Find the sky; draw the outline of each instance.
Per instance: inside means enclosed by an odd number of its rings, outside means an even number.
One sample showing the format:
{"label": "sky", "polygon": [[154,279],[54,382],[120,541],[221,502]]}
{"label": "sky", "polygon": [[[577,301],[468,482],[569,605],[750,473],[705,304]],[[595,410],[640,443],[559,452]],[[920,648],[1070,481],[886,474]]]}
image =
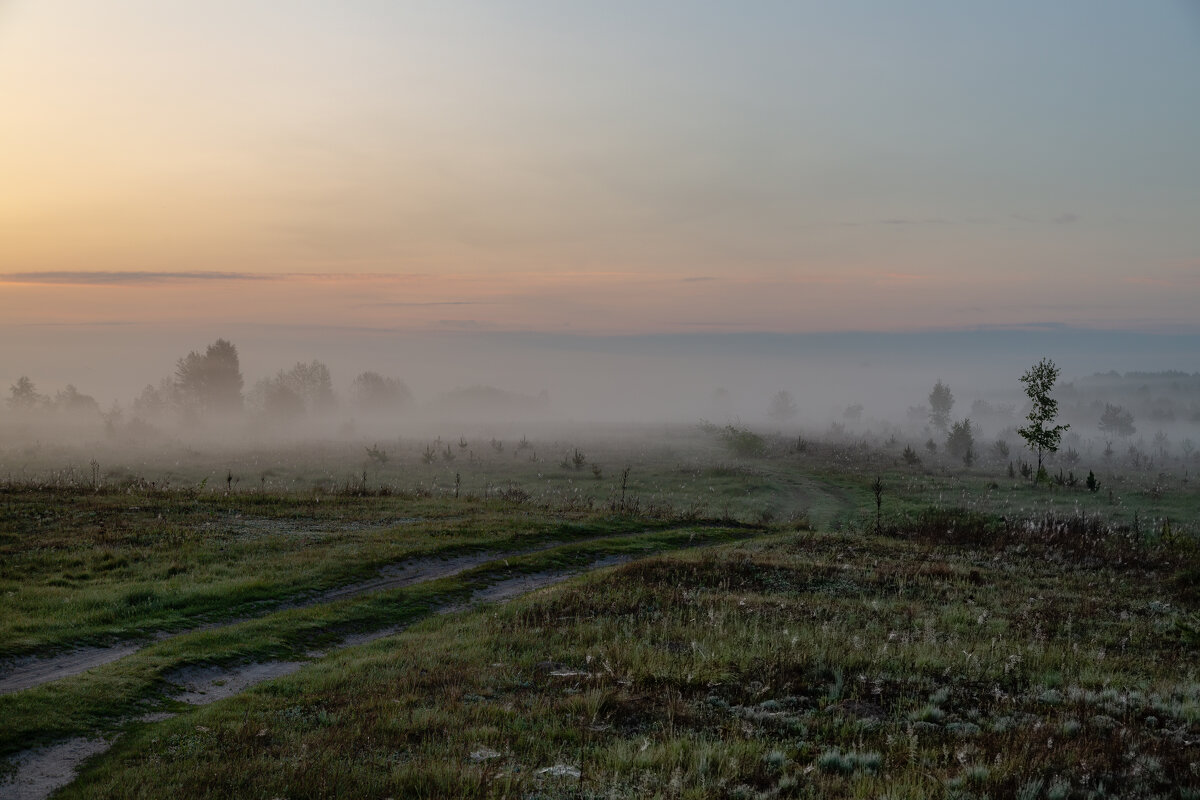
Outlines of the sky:
{"label": "sky", "polygon": [[246,324],[415,331],[494,331],[617,335],[716,332],[902,331],[1055,324],[1097,329],[1195,332],[1200,324],[1200,4],[1193,0],[1017,0],[1008,3],[778,2],[486,0],[454,2],[304,1],[0,0],[0,315],[8,332],[40,326],[190,326],[200,332]]}

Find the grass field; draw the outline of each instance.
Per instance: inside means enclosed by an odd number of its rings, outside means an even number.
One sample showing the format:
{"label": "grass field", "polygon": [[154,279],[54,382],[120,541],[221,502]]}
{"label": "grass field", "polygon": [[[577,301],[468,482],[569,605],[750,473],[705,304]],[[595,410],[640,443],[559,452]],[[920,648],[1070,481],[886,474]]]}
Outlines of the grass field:
{"label": "grass field", "polygon": [[995,557],[985,548],[954,546],[931,558],[928,543],[833,534],[790,533],[710,551],[656,557],[492,610],[433,619],[399,636],[342,654],[245,697],[135,732],[66,796],[519,797],[995,796],[1064,797],[1083,791],[1136,797],[1195,786],[1200,685],[1172,587],[1151,569],[1071,568],[1039,555]]}
{"label": "grass field", "polygon": [[[300,451],[191,455],[185,467],[141,463],[143,470],[59,468],[8,482],[0,492],[0,669],[96,649],[127,648],[106,664],[0,696],[0,751],[15,776],[35,745],[104,740],[62,797],[1085,797],[1200,797],[1200,550],[1196,543],[1200,501],[1186,474],[1103,473],[1096,493],[1078,484],[1032,486],[996,464],[963,469],[931,459],[908,465],[890,442],[803,442],[770,436],[753,455],[731,452],[718,437],[689,429],[637,446],[583,441],[450,447],[455,460],[427,457],[428,445],[390,445],[388,460],[363,474],[363,446],[329,444]],[[248,663],[280,667],[275,678],[204,706],[183,701],[188,670],[236,671]],[[396,565],[457,564],[404,584],[379,579]],[[273,474],[255,481],[240,477],[252,461]]]}

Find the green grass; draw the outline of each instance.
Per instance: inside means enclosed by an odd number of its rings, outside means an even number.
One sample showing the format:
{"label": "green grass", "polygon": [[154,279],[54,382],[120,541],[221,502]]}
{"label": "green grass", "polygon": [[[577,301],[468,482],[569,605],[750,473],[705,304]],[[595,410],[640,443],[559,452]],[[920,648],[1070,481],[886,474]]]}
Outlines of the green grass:
{"label": "green grass", "polygon": [[43,686],[0,697],[0,716],[6,723],[0,730],[0,755],[13,753],[29,745],[102,729],[159,701],[166,674],[187,665],[304,658],[307,651],[336,643],[344,634],[406,624],[429,614],[433,609],[467,599],[473,590],[482,588],[505,576],[582,566],[602,556],[651,553],[668,548],[718,542],[754,534],[754,528],[687,526],[644,533],[592,538],[531,554],[500,559],[451,577],[304,608],[290,609],[224,627],[184,634],[149,646],[118,661]]}
{"label": "green grass", "polygon": [[[626,431],[603,436],[582,426],[577,435],[531,440],[529,449],[517,450],[516,436],[508,438],[502,451],[492,449],[489,436],[469,436],[467,448],[459,448],[459,431],[444,431],[441,438],[321,442],[290,445],[204,448],[166,440],[134,451],[101,444],[0,453],[0,471],[53,485],[87,487],[93,483],[88,460],[98,460],[98,484],[107,488],[165,486],[203,498],[224,497],[229,475],[234,498],[262,495],[264,509],[276,507],[273,497],[349,497],[365,491],[436,500],[432,509],[455,495],[486,499],[515,491],[531,506],[576,511],[611,509],[621,498],[624,469],[629,468],[624,494],[628,512],[652,516],[679,515],[761,522],[805,519],[822,529],[857,527],[874,506],[868,486],[877,474],[885,483],[885,513],[928,507],[967,508],[1019,516],[1051,510],[1070,512],[1077,506],[1152,535],[1166,522],[1192,536],[1200,536],[1200,489],[1182,461],[1137,469],[1122,461],[1087,452],[1074,467],[1050,460],[1049,473],[1075,471],[1076,487],[1032,486],[1024,479],[1007,477],[1007,466],[1029,456],[1015,449],[1004,462],[990,459],[986,441],[978,444],[981,459],[970,469],[943,454],[929,455],[920,444],[864,432],[819,439],[754,432],[766,445],[758,456],[738,456],[715,426],[657,426],[636,436]],[[427,446],[443,451],[447,443],[456,458],[425,463],[421,455]],[[908,466],[901,457],[905,444],[915,444],[923,461]],[[390,456],[385,465],[366,457],[366,445],[382,447]],[[1102,485],[1093,495],[1082,484],[1090,468]],[[580,470],[569,464],[576,449],[587,456]],[[0,546],[15,533],[0,524]],[[358,506],[369,514],[374,502]]]}
{"label": "green grass", "polygon": [[[1189,614],[1163,579],[1175,565],[1087,566],[977,541],[932,549],[925,542],[857,535],[801,532],[646,559],[497,607],[427,620],[394,637],[342,652],[245,695],[162,723],[134,729],[63,795],[67,797],[255,796],[320,797],[1009,797],[1036,783],[1069,785],[1074,795],[1174,796],[1199,785],[1200,694],[1194,646],[1180,636],[1177,623]],[[579,779],[538,773],[559,764],[580,770]]]}
{"label": "green grass", "polygon": [[[923,453],[921,465],[904,464],[903,443],[844,439],[820,442],[765,435],[755,454],[741,457],[711,433],[673,430],[651,442],[537,441],[530,450],[451,446],[457,459],[424,464],[419,442],[382,443],[392,458],[362,478],[362,446],[336,443],[269,452],[157,454],[136,475],[114,471],[95,486],[76,469],[0,488],[0,655],[46,652],[249,615],[256,619],[161,641],[103,668],[0,699],[0,755],[67,736],[124,731],[112,752],[96,760],[64,797],[790,797],[1183,797],[1200,790],[1200,560],[1200,494],[1186,475],[1098,470],[1101,492],[1010,479],[1005,464],[958,465]],[[348,632],[409,624],[396,636],[333,654],[236,698],[195,710],[164,698],[165,676],[185,665],[299,658]],[[429,583],[280,611],[282,601],[370,577],[383,565],[422,555],[509,550],[560,542],[560,546]],[[440,617],[429,612],[509,574],[562,568],[620,552],[658,555],[495,607]],[[163,708],[182,714],[151,725],[127,721],[143,711]],[[877,475],[884,485],[878,529],[871,484]],[[581,470],[569,464],[575,447],[588,456]]]}
{"label": "green grass", "polygon": [[381,566],[421,556],[446,556],[478,551],[517,550],[547,543],[660,528],[664,521],[576,513],[513,513],[510,503],[472,499],[238,493],[234,495],[136,491],[131,492],[36,488],[0,493],[0,657],[43,652],[70,646],[144,637],[150,632],[194,627],[197,623],[260,613],[289,599],[375,576]]}

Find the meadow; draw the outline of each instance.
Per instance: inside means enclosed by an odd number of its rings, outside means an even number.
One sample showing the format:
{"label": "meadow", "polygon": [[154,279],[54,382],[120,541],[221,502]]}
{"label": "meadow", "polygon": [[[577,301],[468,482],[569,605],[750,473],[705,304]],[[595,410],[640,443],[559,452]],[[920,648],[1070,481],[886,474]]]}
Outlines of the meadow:
{"label": "meadow", "polygon": [[[995,797],[1200,797],[1200,529],[1200,500],[1186,464],[1140,471],[1096,455],[1094,464],[1051,464],[1052,480],[1034,486],[1000,458],[964,465],[928,452],[915,462],[895,437],[786,435],[707,425],[510,437],[483,434],[230,448],[192,444],[111,452],[45,445],[3,455],[10,476],[0,489],[0,752],[6,763],[0,796],[59,797]],[[31,766],[53,762],[63,774],[56,780],[26,781]]]}

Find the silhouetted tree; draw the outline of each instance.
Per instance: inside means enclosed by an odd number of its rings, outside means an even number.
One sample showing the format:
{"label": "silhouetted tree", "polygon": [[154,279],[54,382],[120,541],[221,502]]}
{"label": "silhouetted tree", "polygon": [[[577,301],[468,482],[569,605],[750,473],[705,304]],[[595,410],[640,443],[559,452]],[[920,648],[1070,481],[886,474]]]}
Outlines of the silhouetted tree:
{"label": "silhouetted tree", "polygon": [[974,443],[974,438],[970,419],[965,419],[952,425],[946,441],[946,450],[952,457],[962,459],[969,467],[974,455],[973,449]]}
{"label": "silhouetted tree", "polygon": [[1049,395],[1060,372],[1059,368],[1049,359],[1043,359],[1031,368],[1019,379],[1025,384],[1025,391],[1031,402],[1031,409],[1027,416],[1028,426],[1018,429],[1019,435],[1025,440],[1027,445],[1037,456],[1036,484],[1046,475],[1042,465],[1044,452],[1056,452],[1063,433],[1070,425],[1053,425],[1058,409],[1058,402]]}
{"label": "silhouetted tree", "polygon": [[290,385],[284,372],[280,371],[276,377],[264,379],[257,382],[251,391],[249,403],[256,411],[261,411],[271,422],[283,422],[293,420],[304,416],[306,409],[304,398]]}
{"label": "silhouetted tree", "polygon": [[929,396],[930,410],[930,422],[937,430],[946,431],[950,423],[950,414],[954,404],[954,397],[949,387],[938,380]]}
{"label": "silhouetted tree", "polygon": [[174,381],[170,378],[163,378],[157,387],[148,383],[132,404],[133,417],[146,421],[158,421],[177,405],[178,389]]}
{"label": "silhouetted tree", "polygon": [[412,395],[404,382],[393,378],[387,377],[373,371],[362,372],[355,378],[352,387],[352,396],[355,406],[364,412],[375,413],[399,410],[412,404]]}
{"label": "silhouetted tree", "polygon": [[55,394],[54,405],[57,410],[73,413],[89,413],[100,414],[100,408],[94,397],[79,392],[74,385],[69,384],[63,389]]}
{"label": "silhouetted tree", "polygon": [[301,399],[303,409],[310,413],[325,413],[332,410],[335,402],[330,372],[322,362],[314,360],[309,363],[298,363],[288,371],[280,373],[277,380]]}
{"label": "silhouetted tree", "polygon": [[773,396],[768,407],[767,417],[772,420],[782,424],[794,418],[798,412],[797,405],[791,393],[782,389]]}
{"label": "silhouetted tree", "polygon": [[236,347],[227,340],[219,339],[208,347],[204,355],[194,351],[178,361],[176,371],[176,387],[181,401],[190,408],[205,413],[229,413],[241,411],[243,403],[242,391],[243,381]]}
{"label": "silhouetted tree", "polygon": [[1099,422],[1099,428],[1105,435],[1110,437],[1114,435],[1124,438],[1133,435],[1136,431],[1132,413],[1121,406],[1106,403]]}
{"label": "silhouetted tree", "polygon": [[26,376],[22,376],[10,388],[10,397],[7,402],[9,407],[15,411],[27,411],[37,408],[45,403],[46,398],[39,394],[33,381]]}
{"label": "silhouetted tree", "polygon": [[986,418],[995,415],[995,409],[991,403],[983,399],[977,399],[973,401],[971,408],[971,416],[978,418]]}

